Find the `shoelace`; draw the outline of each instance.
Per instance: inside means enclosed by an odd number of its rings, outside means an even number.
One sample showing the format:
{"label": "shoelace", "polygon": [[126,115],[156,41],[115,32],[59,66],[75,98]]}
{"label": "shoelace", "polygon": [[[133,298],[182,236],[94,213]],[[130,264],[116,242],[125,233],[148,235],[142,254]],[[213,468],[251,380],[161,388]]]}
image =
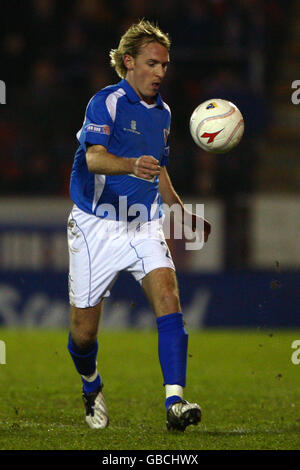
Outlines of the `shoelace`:
{"label": "shoelace", "polygon": [[87,415],[92,414],[90,415],[94,416],[95,402],[98,392],[93,392],[95,393],[87,394],[83,394],[84,402],[86,407],[86,411]]}

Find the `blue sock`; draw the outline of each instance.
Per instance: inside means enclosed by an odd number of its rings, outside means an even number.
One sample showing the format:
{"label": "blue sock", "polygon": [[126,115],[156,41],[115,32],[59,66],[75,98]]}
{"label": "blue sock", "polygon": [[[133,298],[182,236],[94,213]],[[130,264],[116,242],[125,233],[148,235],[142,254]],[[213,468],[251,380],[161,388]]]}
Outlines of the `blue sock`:
{"label": "blue sock", "polygon": [[176,384],[185,387],[186,383],[187,355],[188,335],[184,327],[182,312],[170,314],[156,318],[158,332],[158,352],[164,381],[163,385],[170,384]]}
{"label": "blue sock", "polygon": [[93,345],[89,347],[84,349],[77,346],[74,342],[72,338],[71,333],[69,333],[68,349],[69,351],[75,366],[79,374],[87,376],[91,375],[95,372],[96,368],[96,360],[98,349],[98,342],[96,341]]}
{"label": "blue sock", "polygon": [[181,397],[175,395],[168,397],[165,401],[165,406],[167,411],[169,407],[173,404],[177,402],[183,401],[183,399]]}
{"label": "blue sock", "polygon": [[100,375],[99,372],[96,378],[93,382],[89,382],[82,377],[81,378],[83,385],[83,391],[86,393],[88,393],[96,391],[102,384]]}

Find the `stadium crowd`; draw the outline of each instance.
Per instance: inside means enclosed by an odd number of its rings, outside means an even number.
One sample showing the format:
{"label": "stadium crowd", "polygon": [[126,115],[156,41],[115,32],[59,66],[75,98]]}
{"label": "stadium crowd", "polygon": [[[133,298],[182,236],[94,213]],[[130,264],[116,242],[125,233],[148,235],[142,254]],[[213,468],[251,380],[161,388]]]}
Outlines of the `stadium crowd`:
{"label": "stadium crowd", "polygon": [[[119,80],[109,63],[109,49],[117,47],[118,39],[128,26],[142,17],[157,22],[163,30],[168,31],[172,40],[171,65],[161,91],[163,98],[172,108],[171,153],[169,170],[176,188],[180,193],[192,196],[210,196],[231,197],[234,192],[251,192],[253,188],[253,169],[256,160],[255,146],[251,145],[252,139],[264,131],[267,122],[265,84],[273,69],[271,57],[276,47],[276,31],[280,24],[286,0],[189,0],[185,2],[178,0],[126,0],[110,2],[106,0],[29,0],[25,2],[11,0],[1,5],[4,24],[1,29],[0,47],[1,53],[1,80],[5,80],[7,91],[7,104],[0,107],[0,160],[1,164],[0,195],[67,195],[71,168],[77,144],[76,133],[82,124],[86,103],[97,90]],[[193,110],[201,101],[215,97],[226,98],[236,103],[247,117],[245,137],[239,147],[223,158],[207,154],[196,147],[189,134],[189,118]],[[261,62],[263,66],[259,74]]]}

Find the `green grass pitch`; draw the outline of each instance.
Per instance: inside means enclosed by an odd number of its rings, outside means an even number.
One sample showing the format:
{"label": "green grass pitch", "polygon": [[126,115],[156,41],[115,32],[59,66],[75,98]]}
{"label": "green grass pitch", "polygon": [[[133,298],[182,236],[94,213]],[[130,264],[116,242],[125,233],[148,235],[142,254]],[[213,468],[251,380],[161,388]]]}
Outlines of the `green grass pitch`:
{"label": "green grass pitch", "polygon": [[0,329],[0,339],[6,343],[6,364],[0,364],[1,399],[0,404],[0,450],[58,450],[62,449],[95,450],[209,450],[300,449],[300,365],[294,365],[291,360],[293,340],[300,339],[300,330],[288,331],[245,330],[233,331],[211,330],[189,331],[188,377],[185,398],[190,401],[197,401],[203,409],[203,419],[199,426],[191,426],[183,433],[168,433],[165,426],[164,392],[157,354],[157,337],[155,331],[102,331],[99,335],[99,349],[98,364],[105,384],[104,389],[110,417],[110,426],[104,430],[90,430],[85,423],[81,395],[81,381],[75,370],[66,348],[68,331],[24,329],[20,330]]}

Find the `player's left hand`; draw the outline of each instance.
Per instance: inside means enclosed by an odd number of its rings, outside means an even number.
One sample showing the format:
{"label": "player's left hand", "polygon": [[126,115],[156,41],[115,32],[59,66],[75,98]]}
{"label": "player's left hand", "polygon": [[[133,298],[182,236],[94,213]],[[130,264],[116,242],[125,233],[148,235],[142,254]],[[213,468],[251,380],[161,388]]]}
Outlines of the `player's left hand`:
{"label": "player's left hand", "polygon": [[208,240],[208,238],[211,232],[211,225],[205,218],[204,220],[204,242],[207,242]]}
{"label": "player's left hand", "polygon": [[206,243],[211,232],[211,225],[207,220],[202,218],[195,214],[192,214],[192,225],[191,227],[194,232],[204,221],[204,242]]}

